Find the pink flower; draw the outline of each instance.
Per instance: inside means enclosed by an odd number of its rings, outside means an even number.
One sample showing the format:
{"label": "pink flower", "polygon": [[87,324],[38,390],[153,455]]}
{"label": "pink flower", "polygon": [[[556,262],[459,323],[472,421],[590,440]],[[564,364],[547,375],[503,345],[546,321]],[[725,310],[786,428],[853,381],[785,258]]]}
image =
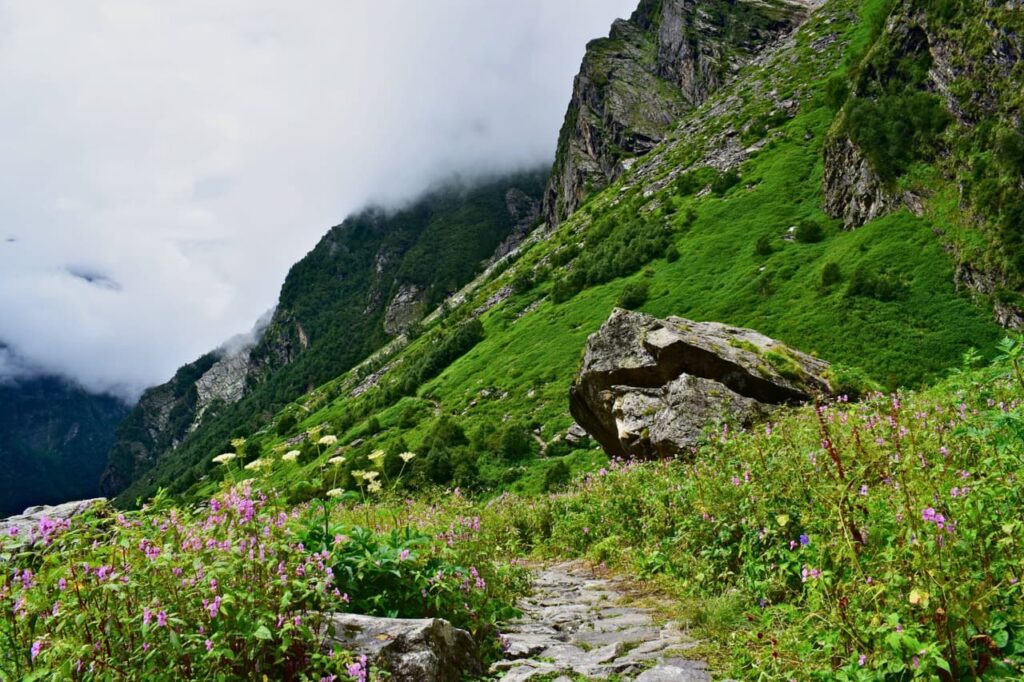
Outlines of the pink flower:
{"label": "pink flower", "polygon": [[211,651],[213,647],[213,643],[210,639],[206,639],[204,643],[207,651]]}
{"label": "pink flower", "polygon": [[33,662],[40,653],[43,647],[42,641],[38,640],[32,644],[31,649],[31,658]]}
{"label": "pink flower", "polygon": [[157,615],[157,627],[165,627],[167,624],[167,615],[165,611],[161,610]]}

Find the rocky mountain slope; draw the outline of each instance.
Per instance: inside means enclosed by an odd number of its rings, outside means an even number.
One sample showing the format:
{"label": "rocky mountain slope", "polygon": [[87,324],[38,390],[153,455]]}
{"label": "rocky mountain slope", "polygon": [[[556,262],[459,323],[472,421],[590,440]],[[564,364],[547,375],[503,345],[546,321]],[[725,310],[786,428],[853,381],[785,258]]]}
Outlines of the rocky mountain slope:
{"label": "rocky mountain slope", "polygon": [[[570,106],[544,205],[558,222],[538,231],[423,320],[414,339],[383,345],[364,362],[310,391],[281,411],[237,424],[236,435],[247,436],[246,457],[271,461],[283,450],[299,449],[304,467],[276,473],[299,496],[319,494],[330,484],[358,485],[350,473],[369,467],[368,455],[381,449],[398,472],[398,454],[410,449],[421,454],[413,466],[413,481],[485,489],[543,489],[575,471],[593,468],[607,456],[574,429],[567,397],[584,343],[616,306],[752,328],[803,351],[829,359],[843,383],[871,380],[884,387],[921,384],[942,375],[970,348],[993,349],[1002,324],[1015,323],[1014,195],[1024,182],[1015,146],[1021,130],[1012,108],[1022,90],[1020,62],[1013,63],[1021,15],[1015,6],[991,3],[974,13],[970,3],[915,0],[830,0],[820,5],[714,3],[723,14],[711,23],[704,5],[642,3],[634,18],[613,28],[611,41],[592,44],[576,82],[576,96],[587,83],[602,45],[615,44],[616,67],[606,72],[610,89],[640,73],[653,74],[667,11],[678,12],[701,38],[741,35],[740,26],[761,28],[739,41],[743,53],[703,89],[662,78],[665,87],[644,86],[644,109],[670,121],[653,142],[615,153],[619,168],[584,193],[565,189],[565,160],[584,139],[610,138],[625,128],[612,118],[590,117],[583,133]],[[159,483],[197,492],[217,481],[210,457],[229,444],[227,433],[164,463],[124,496],[147,494]],[[326,455],[309,434],[335,433],[347,459],[344,468],[328,477],[320,470]],[[997,147],[983,152],[983,140],[996,140]],[[575,198],[551,213],[562,197]]]}
{"label": "rocky mountain slope", "polygon": [[792,31],[818,2],[810,0],[775,0],[771,2],[668,0],[643,0],[629,19],[615,21],[608,37],[589,42],[580,71],[574,80],[572,95],[559,139],[558,151],[545,196],[544,215],[549,224],[556,225],[575,210],[589,193],[602,189],[624,172],[635,158],[649,151],[662,141],[682,114],[702,104],[744,65]]}
{"label": "rocky mountain slope", "polygon": [[91,394],[60,379],[49,377],[38,377],[11,383],[0,383],[0,517],[22,511],[29,506],[97,496],[100,477],[107,460],[107,452],[113,443],[115,428],[128,412],[128,407],[115,398]]}
{"label": "rocky mountain slope", "polygon": [[396,211],[368,208],[331,229],[306,257],[293,266],[284,282],[277,307],[268,323],[259,325],[258,340],[230,344],[179,369],[169,383],[147,390],[120,430],[103,477],[103,492],[113,495],[147,472],[163,457],[182,448],[186,453],[228,448],[227,440],[262,422],[288,402],[347,369],[390,340],[412,333],[423,315],[475,275],[486,260],[515,246],[537,219],[545,173],[533,171],[465,186],[457,182],[440,188]]}

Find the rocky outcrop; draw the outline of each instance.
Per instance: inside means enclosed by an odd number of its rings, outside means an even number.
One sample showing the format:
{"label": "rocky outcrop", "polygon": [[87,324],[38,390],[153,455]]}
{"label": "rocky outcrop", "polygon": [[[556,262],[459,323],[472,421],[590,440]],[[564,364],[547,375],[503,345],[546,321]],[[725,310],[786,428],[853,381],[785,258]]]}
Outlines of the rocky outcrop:
{"label": "rocky outcrop", "polygon": [[510,188],[506,194],[505,199],[506,209],[513,222],[512,232],[497,248],[490,259],[489,264],[497,261],[510,253],[522,243],[538,220],[541,210],[541,199],[527,194],[518,188]]}
{"label": "rocky outcrop", "polygon": [[827,363],[790,348],[755,331],[709,322],[696,322],[676,317],[660,320],[649,315],[616,309],[598,332],[589,337],[582,365],[570,390],[570,410],[575,420],[612,456],[648,458],[678,454],[699,443],[706,427],[725,419],[747,425],[768,416],[775,406],[800,403],[831,392]]}
{"label": "rocky outcrop", "polygon": [[454,627],[443,619],[395,619],[352,614],[331,614],[328,618],[324,649],[329,652],[335,645],[359,655],[366,655],[368,663],[389,672],[391,682],[458,682],[465,677],[478,676],[483,672],[474,640],[468,632]]}
{"label": "rocky outcrop", "polygon": [[560,135],[556,158],[544,197],[544,218],[553,227],[575,210],[589,192],[603,188],[621,174],[635,157],[645,154],[663,140],[677,119],[686,111],[704,102],[747,62],[799,25],[818,2],[807,0],[764,4],[749,0],[643,0],[629,20],[616,20],[607,38],[590,42],[574,84],[572,96]]}
{"label": "rocky outcrop", "polygon": [[844,135],[837,135],[827,142],[824,153],[823,188],[824,200],[823,209],[829,216],[842,219],[846,229],[855,228],[895,210],[904,204],[904,195],[888,188],[854,143]]}
{"label": "rocky outcrop", "polygon": [[198,426],[207,408],[217,399],[227,404],[235,403],[244,396],[248,377],[250,348],[245,348],[236,353],[230,354],[220,359],[195,382],[197,396],[196,415],[190,430]]}
{"label": "rocky outcrop", "polygon": [[424,288],[413,284],[402,284],[389,304],[384,316],[383,323],[385,332],[390,336],[394,336],[404,333],[423,317],[426,307],[426,292]]}

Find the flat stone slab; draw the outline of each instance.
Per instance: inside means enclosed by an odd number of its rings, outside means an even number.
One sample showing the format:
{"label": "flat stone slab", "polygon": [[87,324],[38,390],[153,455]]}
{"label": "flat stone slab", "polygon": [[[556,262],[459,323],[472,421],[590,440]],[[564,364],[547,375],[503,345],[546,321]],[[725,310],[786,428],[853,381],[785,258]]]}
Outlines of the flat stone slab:
{"label": "flat stone slab", "polygon": [[628,606],[627,587],[619,581],[599,577],[580,562],[569,562],[540,569],[535,573],[534,592],[519,603],[523,616],[506,624],[501,631],[507,658],[492,665],[490,672],[504,682],[525,682],[536,679],[553,679],[566,682],[581,677],[594,680],[611,678],[641,682],[710,682],[711,676],[705,662],[682,659],[679,654],[697,645],[675,622],[659,623],[648,610]]}

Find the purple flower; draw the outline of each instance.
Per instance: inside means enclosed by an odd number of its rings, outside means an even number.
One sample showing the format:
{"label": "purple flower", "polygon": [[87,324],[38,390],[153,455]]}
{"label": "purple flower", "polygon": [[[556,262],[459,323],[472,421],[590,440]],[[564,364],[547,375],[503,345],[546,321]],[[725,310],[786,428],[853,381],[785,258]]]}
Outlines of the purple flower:
{"label": "purple flower", "polygon": [[799,537],[799,541],[802,546],[806,546],[810,544],[810,540],[808,536],[805,534],[801,534]]}
{"label": "purple flower", "polygon": [[32,661],[34,661],[40,653],[43,647],[42,641],[38,640],[32,644],[30,653]]}
{"label": "purple flower", "polygon": [[866,655],[862,654],[861,654],[858,659],[858,665],[862,667],[865,665],[867,659]]}
{"label": "purple flower", "polygon": [[167,615],[165,611],[161,610],[157,615],[157,627],[165,627],[167,624]]}
{"label": "purple flower", "polygon": [[211,639],[206,639],[204,643],[207,651],[211,651],[213,647],[213,643]]}
{"label": "purple flower", "polygon": [[869,490],[867,485],[865,484],[860,487],[859,495],[863,496],[867,496]]}
{"label": "purple flower", "polygon": [[67,584],[65,579],[64,578],[60,578],[58,582],[58,587],[60,591],[64,591],[66,588]]}
{"label": "purple flower", "polygon": [[148,626],[152,619],[152,614],[149,608],[143,608],[143,625]]}

